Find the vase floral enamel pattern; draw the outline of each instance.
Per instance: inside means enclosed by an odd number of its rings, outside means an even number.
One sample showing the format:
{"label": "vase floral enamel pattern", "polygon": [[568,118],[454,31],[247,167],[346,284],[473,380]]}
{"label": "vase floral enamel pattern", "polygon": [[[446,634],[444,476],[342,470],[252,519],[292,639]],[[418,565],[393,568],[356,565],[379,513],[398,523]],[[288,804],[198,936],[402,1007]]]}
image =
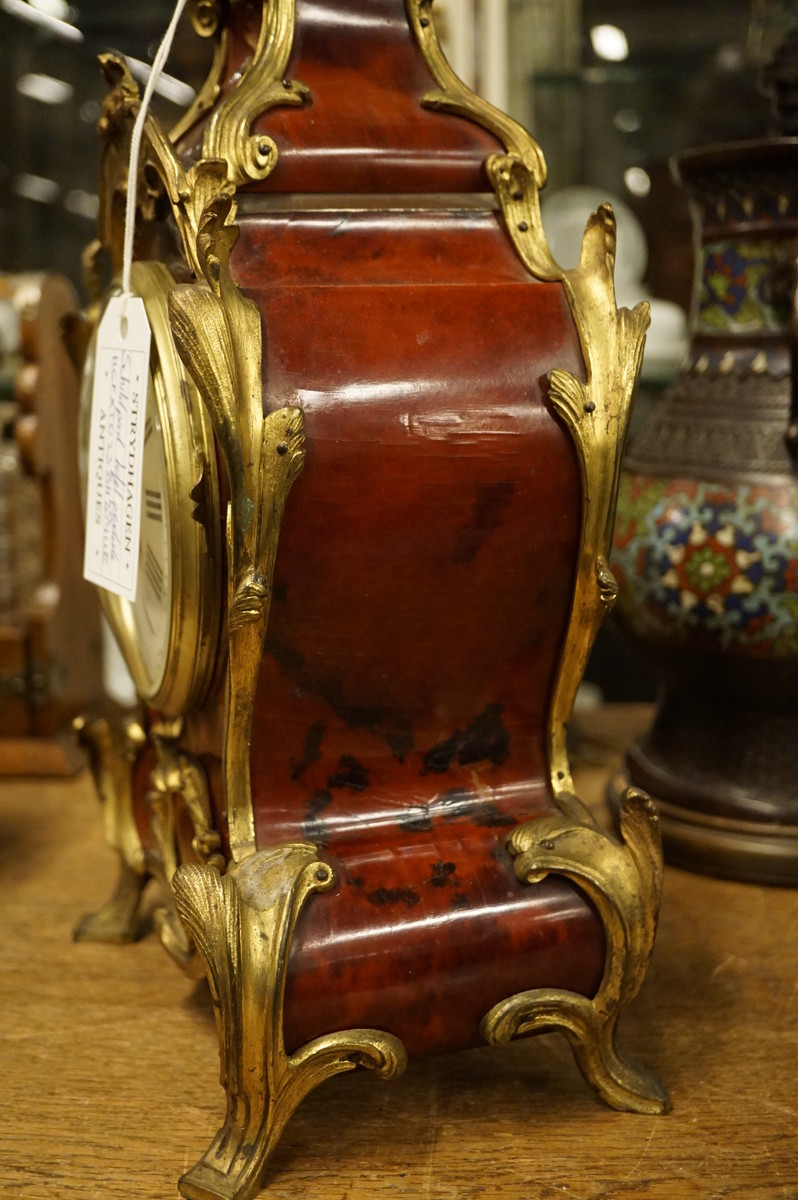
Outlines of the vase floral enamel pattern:
{"label": "vase floral enamel pattern", "polygon": [[672,392],[629,448],[622,476],[612,561],[620,587],[619,620],[654,658],[663,686],[654,726],[628,756],[628,777],[650,790],[660,804],[666,850],[677,863],[716,873],[771,882],[798,883],[798,482],[795,471],[795,267],[798,242],[798,139],[781,138],[692,152],[679,159],[678,172],[690,195],[696,233],[697,257],[690,354]]}
{"label": "vase floral enamel pattern", "polygon": [[[107,909],[81,926],[82,936],[127,938],[134,931],[138,894],[149,875],[161,884],[160,939],[184,968],[208,974],[216,1011],[228,1115],[206,1154],[179,1182],[184,1196],[248,1200],[268,1178],[268,1158],[297,1103],[327,1077],[364,1067],[389,1080],[413,1057],[561,1029],[589,1082],[613,1107],[655,1114],[669,1105],[657,1076],[625,1058],[617,1044],[617,1021],[641,985],[653,944],[662,874],[656,811],[642,790],[628,789],[616,836],[603,833],[574,792],[565,731],[589,649],[617,590],[608,560],[623,441],[648,322],[647,308],[617,309],[613,281],[615,222],[609,205],[590,216],[577,268],[562,271],[545,244],[538,202],[546,165],[531,136],[460,83],[441,53],[428,0],[240,0],[227,5],[198,0],[190,7],[196,30],[217,40],[213,72],[192,109],[170,136],[148,118],[137,195],[137,256],[168,261],[155,302],[169,320],[155,340],[159,360],[180,359],[163,394],[212,432],[214,451],[185,458],[189,486],[171,488],[175,536],[187,526],[218,562],[216,621],[197,639],[199,672],[186,700],[120,731],[85,723],[123,881]],[[119,268],[128,143],[139,95],[122,61],[108,56],[98,257]]]}

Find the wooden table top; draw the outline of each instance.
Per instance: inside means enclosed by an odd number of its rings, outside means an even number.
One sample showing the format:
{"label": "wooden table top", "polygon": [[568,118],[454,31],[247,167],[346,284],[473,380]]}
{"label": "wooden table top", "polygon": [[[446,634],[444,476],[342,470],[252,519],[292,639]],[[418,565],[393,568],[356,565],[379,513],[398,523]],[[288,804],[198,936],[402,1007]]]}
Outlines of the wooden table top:
{"label": "wooden table top", "polygon": [[[333,1081],[314,1092],[293,1117],[269,1170],[265,1195],[273,1199],[380,1200],[389,1196],[441,1200],[620,1200],[755,1200],[798,1199],[798,891],[723,882],[668,868],[658,940],[648,980],[620,1026],[624,1047],[657,1068],[672,1094],[674,1112],[658,1119],[603,1109],[583,1082],[564,1040],[554,1033],[502,1049],[485,1049],[411,1064],[404,1078],[386,1083],[359,1072]],[[2,932],[0,1071],[0,1197],[18,1200],[160,1200],[177,1195],[176,1178],[204,1152],[223,1117],[215,1028],[207,989],[182,977],[152,935],[132,946],[73,945],[69,935],[83,912],[100,907],[115,884],[115,859],[103,846],[98,806],[87,777],[67,782],[4,782],[0,788],[0,847]],[[590,719],[580,749],[579,787],[585,799],[599,796],[620,744],[641,720],[640,711],[615,708]]]}

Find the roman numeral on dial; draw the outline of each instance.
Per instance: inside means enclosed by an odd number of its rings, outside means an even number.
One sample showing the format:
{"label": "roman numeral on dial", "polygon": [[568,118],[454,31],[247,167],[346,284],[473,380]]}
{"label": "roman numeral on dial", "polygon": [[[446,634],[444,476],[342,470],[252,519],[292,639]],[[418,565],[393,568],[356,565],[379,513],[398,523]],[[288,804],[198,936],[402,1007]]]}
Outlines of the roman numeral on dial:
{"label": "roman numeral on dial", "polygon": [[163,519],[163,504],[162,495],[160,491],[145,489],[145,512],[148,519],[161,523]]}
{"label": "roman numeral on dial", "polygon": [[156,558],[151,546],[147,544],[145,549],[144,572],[146,578],[158,602],[162,602],[164,594],[164,573],[161,565]]}

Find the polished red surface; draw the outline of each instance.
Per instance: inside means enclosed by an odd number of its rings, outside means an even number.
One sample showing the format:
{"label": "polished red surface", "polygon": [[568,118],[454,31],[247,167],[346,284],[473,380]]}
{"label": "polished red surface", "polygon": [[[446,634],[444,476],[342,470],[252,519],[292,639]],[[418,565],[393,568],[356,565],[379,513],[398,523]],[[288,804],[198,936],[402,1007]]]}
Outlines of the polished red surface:
{"label": "polished red surface", "polygon": [[338,890],[311,899],[297,932],[287,993],[286,1030],[291,1047],[327,1029],[369,1024],[398,1033],[412,1054],[475,1044],[480,1019],[493,1003],[520,989],[557,985],[592,993],[603,966],[603,937],[590,906],[562,879],[531,888],[517,884],[503,841],[516,822],[547,810],[545,727],[550,690],[568,618],[581,513],[580,484],[573,446],[546,403],[546,373],[555,365],[583,374],[575,332],[562,288],[532,281],[513,252],[495,212],[333,212],[243,217],[233,265],[237,281],[264,313],[264,391],[269,407],[297,402],[305,414],[306,462],[284,516],[267,644],[256,702],[251,763],[259,845],[304,838],[317,843],[337,870]]}
{"label": "polished red surface", "polygon": [[[324,210],[304,211],[301,198],[242,196],[233,276],[262,313],[264,406],[296,404],[304,410],[307,459],[284,512],[266,646],[254,710],[251,769],[258,846],[310,839],[336,870],[334,890],[311,897],[299,920],[289,963],[284,1030],[289,1050],[326,1031],[373,1026],[399,1035],[412,1055],[478,1044],[480,1020],[494,1003],[522,989],[557,986],[592,995],[602,975],[605,942],[598,917],[576,888],[560,877],[530,887],[517,883],[504,842],[513,825],[551,810],[545,734],[551,693],[568,622],[581,524],[581,486],[574,446],[547,401],[547,374],[554,366],[585,377],[577,336],[562,286],[537,282],[524,270],[495,210],[466,208],[454,193],[486,191],[485,159],[500,148],[491,136],[460,118],[427,111],[419,99],[433,84],[408,29],[401,0],[299,0],[294,54],[287,75],[310,86],[312,101],[299,109],[273,108],[256,123],[277,141],[281,157],[265,188],[277,193],[390,193],[376,212],[372,201],[327,199]],[[229,72],[236,71],[255,35],[260,4],[238,4]],[[426,210],[402,205],[401,194],[451,193]],[[206,714],[195,746],[214,742],[214,714]],[[218,811],[219,770],[211,774]]]}
{"label": "polished red surface", "polygon": [[[265,335],[264,386],[270,407],[296,402],[305,410],[306,465],[285,510],[252,750],[257,815],[278,839],[300,836],[312,795],[351,758],[368,773],[369,788],[339,786],[325,820],[336,840],[375,834],[376,804],[386,824],[407,802],[406,791],[426,802],[436,796],[443,775],[449,787],[477,787],[479,763],[488,762],[500,784],[545,777],[543,732],[551,683],[568,615],[581,510],[578,473],[572,444],[544,400],[545,374],[555,364],[582,372],[570,315],[560,286],[532,283],[512,254],[495,215],[312,213],[299,217],[244,219],[234,265],[238,283],[262,308]],[[517,745],[525,757],[516,772],[506,764]],[[319,269],[300,259],[310,245]],[[381,248],[402,243],[402,258]]]}
{"label": "polished red surface", "polygon": [[467,818],[457,825],[435,826],[421,837],[398,833],[391,845],[351,849],[342,859],[326,853],[340,880],[335,891],[311,897],[297,927],[286,990],[285,1043],[292,1051],[319,1033],[345,1028],[378,1028],[399,1036],[411,1056],[455,1050],[482,1044],[479,1023],[492,1006],[517,992],[536,987],[559,987],[594,994],[604,966],[604,941],[595,916],[578,894],[560,879],[530,887],[517,884],[502,845],[504,828],[493,826],[484,837],[474,837]]}
{"label": "polished red surface", "polygon": [[[493,136],[467,120],[421,107],[421,97],[437,88],[406,21],[403,3],[392,0],[298,0],[293,52],[286,73],[286,82],[298,82],[310,89],[310,99],[298,107],[276,106],[254,123],[254,132],[266,132],[277,143],[279,166],[263,183],[246,185],[245,189],[284,192],[384,192],[409,193],[490,191],[484,164],[489,155],[505,150]],[[235,7],[232,14],[234,34],[226,75],[228,91],[255,43],[262,5],[258,0]],[[201,140],[202,124],[185,143],[188,148]]]}

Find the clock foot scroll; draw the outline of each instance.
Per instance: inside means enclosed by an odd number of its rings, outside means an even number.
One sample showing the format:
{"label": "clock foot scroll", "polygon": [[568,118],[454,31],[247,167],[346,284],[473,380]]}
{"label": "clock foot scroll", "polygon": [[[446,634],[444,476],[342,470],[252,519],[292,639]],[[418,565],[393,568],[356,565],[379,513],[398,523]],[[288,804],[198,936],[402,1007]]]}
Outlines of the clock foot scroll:
{"label": "clock foot scroll", "polygon": [[111,897],[97,912],[85,915],[72,932],[74,941],[88,941],[118,944],[125,944],[136,940],[139,932],[139,908],[142,893],[148,881],[148,876],[140,874],[121,861],[119,881]]}
{"label": "clock foot scroll", "polygon": [[668,1093],[654,1072],[625,1060],[616,1046],[617,1023],[623,1010],[637,994],[644,977],[653,946],[662,883],[662,862],[657,815],[653,803],[644,793],[630,788],[624,795],[620,817],[621,843],[593,827],[562,816],[542,818],[519,827],[511,834],[508,844],[519,880],[533,885],[551,872],[567,876],[583,890],[595,906],[604,925],[607,947],[605,970],[596,995],[592,999],[560,989],[539,989],[517,994],[494,1006],[482,1020],[482,1034],[489,1043],[500,1046],[519,1036],[558,1029],[567,1037],[584,1077],[604,1101],[618,1110],[657,1115],[670,1110]]}
{"label": "clock foot scroll", "polygon": [[121,728],[113,728],[105,718],[91,720],[79,716],[72,725],[79,742],[87,752],[91,771],[103,808],[104,831],[107,843],[120,857],[120,873],[117,885],[112,895],[99,911],[83,917],[73,932],[74,941],[93,941],[119,944],[134,941],[139,934],[139,909],[141,896],[149,878],[132,808],[132,768],[138,753],[146,741],[146,734],[137,719],[128,719]]}
{"label": "clock foot scroll", "polygon": [[173,885],[177,909],[205,964],[213,999],[220,1044],[221,1081],[227,1095],[227,1117],[206,1154],[178,1183],[186,1200],[248,1200],[257,1194],[266,1164],[289,1118],[303,1098],[317,1085],[339,1073],[366,1066],[387,1079],[403,1072],[407,1057],[400,1040],[389,1034],[364,1028],[322,1036],[288,1055],[283,1041],[283,1010],[286,970],[294,928],[302,907],[311,893],[327,891],[336,881],[331,867],[317,859],[316,847],[304,842],[256,852],[230,867],[223,878],[213,866],[183,865],[176,873]]}

